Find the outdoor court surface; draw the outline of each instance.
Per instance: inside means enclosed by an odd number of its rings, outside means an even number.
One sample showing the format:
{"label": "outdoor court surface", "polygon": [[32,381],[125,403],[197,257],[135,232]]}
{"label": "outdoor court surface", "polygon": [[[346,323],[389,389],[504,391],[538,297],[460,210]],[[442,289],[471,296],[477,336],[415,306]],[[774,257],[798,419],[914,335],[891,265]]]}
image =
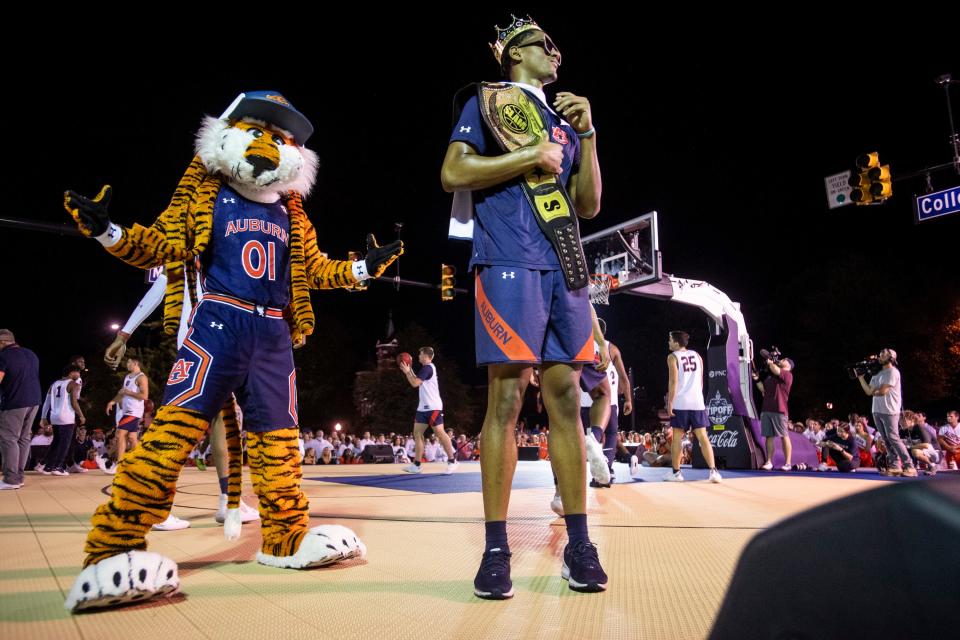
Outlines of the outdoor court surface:
{"label": "outdoor court surface", "polygon": [[[284,639],[355,638],[365,640],[456,638],[685,638],[707,636],[741,552],[751,538],[778,521],[819,504],[886,485],[876,474],[726,472],[723,484],[708,484],[703,470],[685,470],[687,483],[659,482],[662,470],[644,469],[646,481],[630,483],[626,465],[616,465],[621,483],[609,489],[587,489],[590,531],[610,580],[607,593],[574,593],[560,577],[561,556],[566,539],[563,523],[548,507],[554,491],[548,462],[519,462],[508,523],[515,597],[505,601],[484,601],[472,596],[472,582],[484,546],[479,464],[464,462],[452,477],[439,474],[446,465],[426,464],[422,476],[403,475],[399,465],[306,466],[303,487],[310,499],[312,525],[333,522],[351,527],[368,546],[367,558],[307,572],[269,568],[254,562],[260,543],[259,524],[246,524],[240,541],[227,543],[213,517],[219,497],[215,472],[184,469],[172,513],[193,523],[189,530],[150,533],[150,548],[179,562],[182,593],[172,598],[115,610],[71,616],[63,607],[64,598],[80,568],[90,515],[104,499],[112,478],[96,470],[66,478],[28,473],[22,490],[0,492],[0,638],[7,640],[40,638],[137,640],[205,638]],[[244,499],[255,503],[245,470]]]}

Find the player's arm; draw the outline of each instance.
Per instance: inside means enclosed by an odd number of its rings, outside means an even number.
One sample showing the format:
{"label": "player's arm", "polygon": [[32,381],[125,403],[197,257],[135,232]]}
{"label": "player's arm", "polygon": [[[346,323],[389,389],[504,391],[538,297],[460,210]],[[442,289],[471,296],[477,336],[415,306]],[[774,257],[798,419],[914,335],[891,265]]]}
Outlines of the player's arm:
{"label": "player's arm", "polygon": [[146,318],[150,316],[164,299],[167,282],[166,268],[164,269],[139,303],[104,354],[104,360],[107,365],[114,369],[118,366],[126,350],[126,344],[129,338]]}
{"label": "player's arm", "polygon": [[590,308],[594,340],[597,345],[600,358],[600,363],[595,368],[599,371],[605,371],[610,363],[610,356],[606,341],[601,329],[599,323],[595,310],[591,303]]}
{"label": "player's arm", "polygon": [[411,386],[415,388],[419,387],[423,381],[414,374],[412,367],[404,362],[399,362],[398,365],[401,371],[404,375]]}
{"label": "player's arm", "polygon": [[673,402],[675,398],[679,375],[679,370],[676,356],[672,353],[667,356],[668,378],[668,389],[666,410],[669,415],[673,417]]}
{"label": "player's arm", "polygon": [[629,415],[632,411],[632,384],[628,376],[619,348],[611,343],[609,346],[611,360],[615,367],[620,378],[621,382],[618,390],[619,394],[624,396],[624,415]]}
{"label": "player's arm", "polygon": [[67,385],[67,390],[70,400],[71,405],[73,409],[78,417],[81,425],[85,423],[85,418],[78,402],[79,394],[79,385],[72,381]]}
{"label": "player's arm", "polygon": [[[596,135],[595,130],[590,136],[580,139],[580,155],[578,168],[568,182],[568,189],[577,213],[581,218],[594,218],[600,209],[602,186],[596,143]],[[568,92],[557,92],[553,106],[571,125],[578,134],[587,133],[593,131],[591,107],[588,99]]]}
{"label": "player's arm", "polygon": [[441,170],[441,182],[445,192],[472,191],[487,188],[506,182],[538,168],[545,172],[557,175],[562,172],[563,149],[561,145],[546,141],[537,145],[520,148],[510,152],[495,156],[482,156],[471,145],[461,141],[454,141],[449,144]]}

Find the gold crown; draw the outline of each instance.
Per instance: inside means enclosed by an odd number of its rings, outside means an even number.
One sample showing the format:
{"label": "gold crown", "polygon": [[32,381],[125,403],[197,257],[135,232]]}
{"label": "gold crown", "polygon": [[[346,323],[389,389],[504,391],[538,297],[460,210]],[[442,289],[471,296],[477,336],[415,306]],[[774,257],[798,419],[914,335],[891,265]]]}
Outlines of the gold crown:
{"label": "gold crown", "polygon": [[537,24],[529,15],[525,18],[518,18],[511,14],[512,22],[510,26],[506,28],[502,28],[498,26],[494,27],[497,34],[497,40],[489,45],[498,64],[501,63],[502,56],[505,46],[513,37],[522,32],[530,30],[542,30]]}

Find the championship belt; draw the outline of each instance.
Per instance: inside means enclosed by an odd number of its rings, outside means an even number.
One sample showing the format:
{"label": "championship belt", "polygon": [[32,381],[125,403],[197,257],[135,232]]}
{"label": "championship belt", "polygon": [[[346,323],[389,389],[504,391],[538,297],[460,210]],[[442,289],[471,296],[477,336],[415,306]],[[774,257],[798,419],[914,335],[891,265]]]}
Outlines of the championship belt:
{"label": "championship belt", "polygon": [[[576,290],[587,286],[589,274],[580,239],[578,223],[574,207],[565,188],[557,175],[545,173],[542,169],[536,168],[522,177],[521,185],[539,226],[555,249],[569,289]],[[521,148],[536,145],[549,138],[545,118],[538,104],[519,87],[504,83],[479,83],[478,97],[484,121],[502,149],[508,152]]]}

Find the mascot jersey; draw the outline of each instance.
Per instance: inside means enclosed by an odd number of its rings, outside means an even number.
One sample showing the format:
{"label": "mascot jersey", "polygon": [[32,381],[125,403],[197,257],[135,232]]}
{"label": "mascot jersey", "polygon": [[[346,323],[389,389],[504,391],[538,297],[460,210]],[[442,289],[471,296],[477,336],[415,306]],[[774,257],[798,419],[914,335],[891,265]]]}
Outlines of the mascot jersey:
{"label": "mascot jersey", "polygon": [[282,203],[262,204],[245,199],[231,187],[224,185],[219,191],[214,209],[213,228],[210,244],[202,257],[202,283],[204,292],[232,296],[253,304],[283,309],[290,301],[289,240],[289,217]]}
{"label": "mascot jersey", "polygon": [[260,432],[293,427],[298,424],[295,376],[288,324],[282,316],[290,298],[289,239],[289,218],[281,201],[265,205],[247,199],[225,184],[219,191],[214,209],[212,239],[201,257],[203,295],[190,320],[190,327],[167,381],[163,403],[197,411],[208,419],[217,414],[233,391],[244,413],[246,430]]}

